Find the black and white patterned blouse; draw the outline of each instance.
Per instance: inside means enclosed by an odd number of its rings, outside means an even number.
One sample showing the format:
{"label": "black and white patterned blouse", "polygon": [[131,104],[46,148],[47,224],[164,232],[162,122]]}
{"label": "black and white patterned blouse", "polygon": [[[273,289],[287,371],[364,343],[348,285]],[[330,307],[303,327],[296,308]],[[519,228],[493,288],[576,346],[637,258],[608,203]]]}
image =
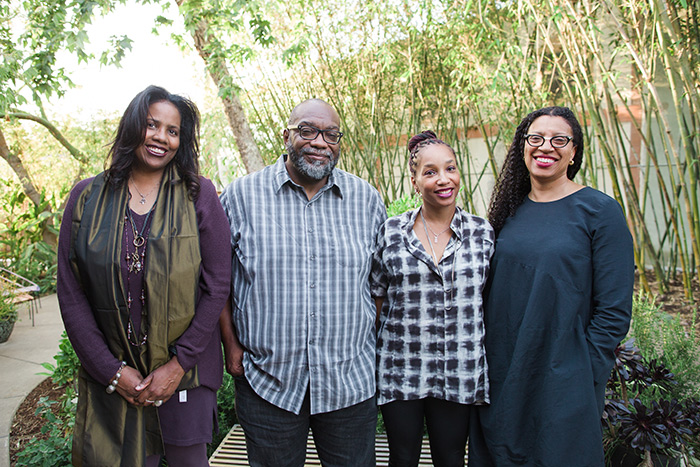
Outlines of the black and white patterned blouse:
{"label": "black and white patterned blouse", "polygon": [[488,368],[485,354],[482,292],[489,272],[489,263],[494,247],[494,231],[485,219],[467,213],[458,207],[451,223],[452,235],[437,268],[412,229],[419,209],[388,219],[378,233],[378,249],[374,256],[371,278],[372,297],[384,297],[380,318],[377,347],[377,369],[378,403],[383,404],[397,400],[414,400],[430,397],[465,404],[489,402]]}

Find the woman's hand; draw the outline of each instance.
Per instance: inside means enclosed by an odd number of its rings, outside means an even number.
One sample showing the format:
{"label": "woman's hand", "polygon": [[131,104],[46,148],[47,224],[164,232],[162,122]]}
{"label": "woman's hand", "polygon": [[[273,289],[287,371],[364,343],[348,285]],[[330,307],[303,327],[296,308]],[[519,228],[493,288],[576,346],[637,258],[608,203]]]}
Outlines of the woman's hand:
{"label": "woman's hand", "polygon": [[173,356],[168,362],[151,373],[137,385],[135,389],[141,393],[136,397],[137,404],[144,405],[155,405],[155,401],[160,401],[165,402],[173,395],[185,373],[177,360],[177,356]]}
{"label": "woman's hand", "polygon": [[136,389],[143,379],[143,378],[139,371],[131,367],[125,366],[121,371],[121,376],[118,381],[116,392],[124,398],[128,403],[135,405],[142,405],[136,399],[141,391]]}

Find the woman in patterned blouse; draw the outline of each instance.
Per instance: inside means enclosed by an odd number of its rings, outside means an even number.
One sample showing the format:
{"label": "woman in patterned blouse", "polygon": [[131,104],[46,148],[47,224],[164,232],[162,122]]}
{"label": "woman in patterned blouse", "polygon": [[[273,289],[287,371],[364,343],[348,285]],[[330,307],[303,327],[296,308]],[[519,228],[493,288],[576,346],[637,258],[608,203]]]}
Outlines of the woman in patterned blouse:
{"label": "woman in patterned blouse", "polygon": [[470,214],[455,205],[461,179],[454,150],[430,130],[412,137],[408,144],[411,180],[416,192],[422,199],[424,206],[387,220],[380,230],[371,278],[372,290],[379,314],[377,382],[379,404],[384,418],[390,449],[390,466],[414,466],[418,464],[425,419],[430,442],[433,463],[437,466],[463,466],[472,405],[489,403],[489,388],[484,343],[482,292],[488,273],[494,240],[493,230],[485,219]]}

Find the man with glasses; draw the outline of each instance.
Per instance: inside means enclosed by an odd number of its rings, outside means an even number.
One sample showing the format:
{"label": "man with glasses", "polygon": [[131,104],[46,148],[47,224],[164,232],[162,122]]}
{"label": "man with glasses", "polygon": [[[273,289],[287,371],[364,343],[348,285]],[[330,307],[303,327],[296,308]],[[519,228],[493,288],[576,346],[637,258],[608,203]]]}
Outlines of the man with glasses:
{"label": "man with glasses", "polygon": [[236,413],[245,432],[249,463],[253,466],[303,466],[305,457],[307,436],[310,427],[323,466],[375,466],[374,437],[376,422],[375,381],[375,307],[370,295],[368,280],[376,233],[387,216],[379,192],[357,177],[335,167],[340,155],[341,132],[339,114],[327,103],[318,99],[305,100],[293,110],[283,136],[287,152],[274,164],[231,183],[220,197],[231,226],[233,253],[232,311],[224,310],[221,321],[228,371],[236,376]]}

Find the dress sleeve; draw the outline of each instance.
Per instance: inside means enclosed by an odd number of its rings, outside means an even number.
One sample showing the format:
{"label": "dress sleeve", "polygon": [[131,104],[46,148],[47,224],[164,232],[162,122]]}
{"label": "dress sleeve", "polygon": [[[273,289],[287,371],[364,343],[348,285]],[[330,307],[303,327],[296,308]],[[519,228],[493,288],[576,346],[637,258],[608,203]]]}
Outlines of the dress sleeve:
{"label": "dress sleeve", "polygon": [[72,216],[77,199],[90,180],[89,178],[78,183],[71,193],[63,215],[59,235],[57,262],[57,295],[61,313],[67,335],[83,367],[95,380],[106,386],[119,369],[121,362],[110,352],[105,338],[97,324],[87,298],[71,267],[70,261]]}
{"label": "dress sleeve", "polygon": [[206,348],[217,326],[218,320],[229,294],[231,277],[231,249],[229,224],[213,184],[207,179],[200,177],[200,192],[195,204],[199,229],[199,237],[201,257],[200,279],[199,288],[200,294],[193,319],[188,328],[178,340],[176,346],[178,361],[184,370],[188,371],[196,365],[199,356]]}
{"label": "dress sleeve", "polygon": [[611,200],[610,205],[598,210],[592,237],[592,270],[593,274],[592,303],[592,317],[586,330],[586,334],[592,363],[595,384],[605,384],[613,367],[614,349],[628,332],[631,316],[634,276],[634,263],[632,238],[619,204]]}

